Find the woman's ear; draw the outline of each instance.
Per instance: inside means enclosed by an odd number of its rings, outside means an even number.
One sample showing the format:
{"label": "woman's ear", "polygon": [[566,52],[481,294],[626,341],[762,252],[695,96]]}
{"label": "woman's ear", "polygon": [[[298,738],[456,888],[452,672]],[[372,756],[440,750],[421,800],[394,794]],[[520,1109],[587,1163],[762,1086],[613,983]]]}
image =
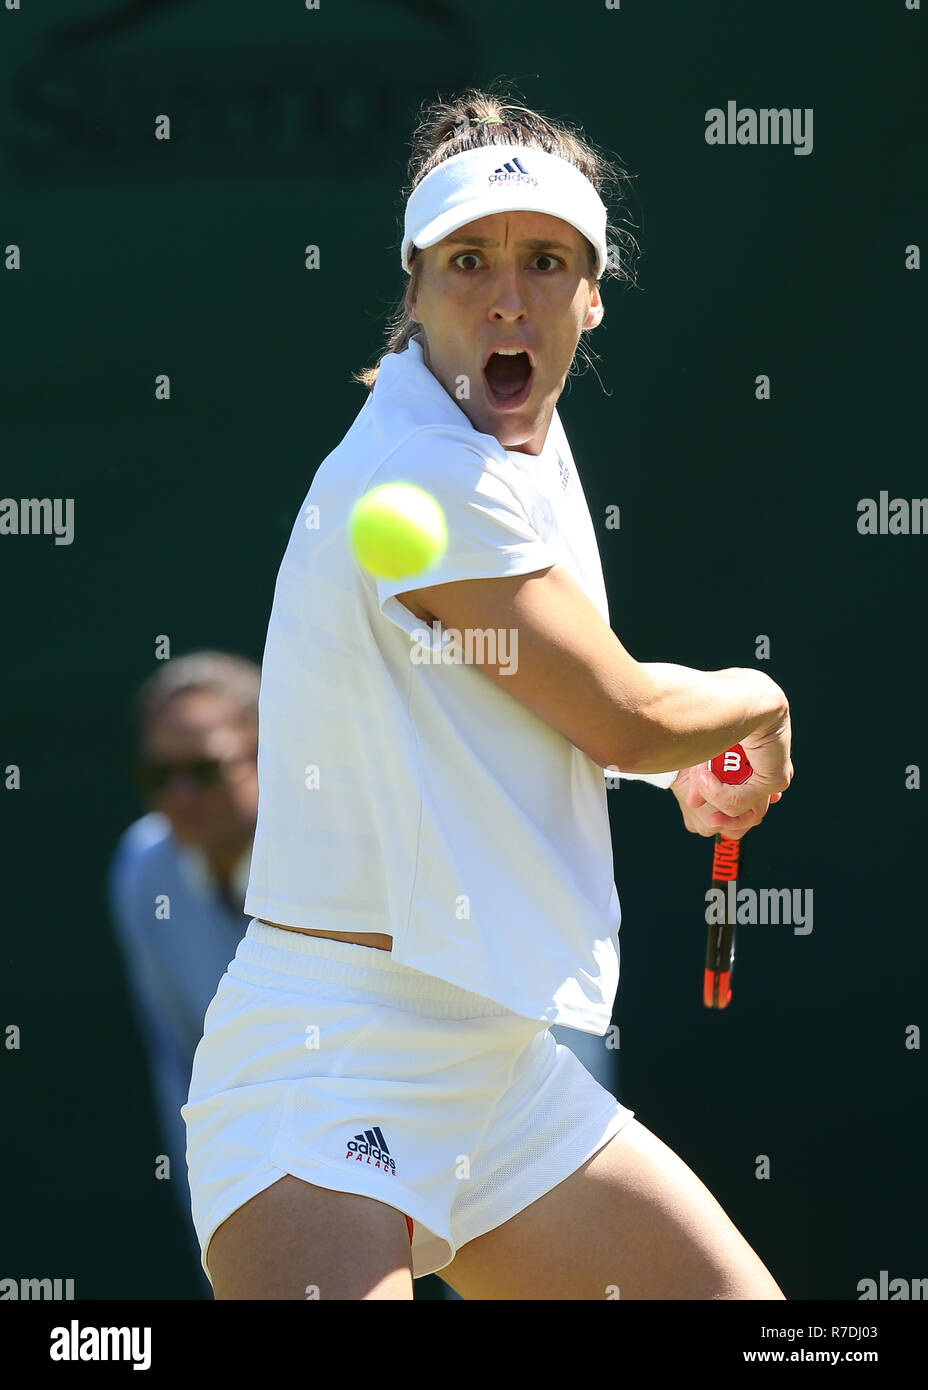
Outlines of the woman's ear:
{"label": "woman's ear", "polygon": [[605,311],[598,282],[594,282],[591,291],[590,305],[585,318],[583,326],[584,331],[596,327],[602,320]]}
{"label": "woman's ear", "polygon": [[421,267],[419,260],[422,252],[417,250],[411,263],[411,272],[410,281],[407,287],[404,303],[407,316],[417,322],[421,322],[415,318],[415,309],[418,297],[418,283]]}

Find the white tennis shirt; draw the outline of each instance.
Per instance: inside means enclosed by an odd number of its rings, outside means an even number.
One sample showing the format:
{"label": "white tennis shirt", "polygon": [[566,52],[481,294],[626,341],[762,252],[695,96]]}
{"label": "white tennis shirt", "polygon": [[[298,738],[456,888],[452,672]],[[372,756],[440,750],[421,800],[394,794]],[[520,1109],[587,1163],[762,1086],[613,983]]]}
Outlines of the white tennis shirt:
{"label": "white tennis shirt", "polygon": [[[324,930],[391,934],[395,960],[498,1002],[517,1013],[603,1036],[609,1026],[618,980],[620,907],[616,891],[604,769],[480,670],[479,651],[447,630],[427,628],[396,596],[418,586],[566,567],[608,623],[606,592],[593,524],[562,424],[555,410],[541,455],[506,450],[494,437],[478,432],[427,366],[417,337],[404,352],[383,356],[376,385],[345,436],[319,467],[294,525],[278,575],[264,653],[259,708],[259,804],[245,912],[275,922]],[[445,512],[449,541],[441,563],[417,579],[376,580],[358,567],[348,547],[346,521],[356,499],[371,488],[394,480],[416,483],[437,498]],[[517,659],[518,646],[497,646],[501,663]],[[642,779],[668,786],[674,773]]]}

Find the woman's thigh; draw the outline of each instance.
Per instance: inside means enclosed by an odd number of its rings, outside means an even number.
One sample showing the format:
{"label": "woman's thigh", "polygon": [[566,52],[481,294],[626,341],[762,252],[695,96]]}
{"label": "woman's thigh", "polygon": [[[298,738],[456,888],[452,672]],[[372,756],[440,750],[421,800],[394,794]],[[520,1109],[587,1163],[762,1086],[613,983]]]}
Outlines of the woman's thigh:
{"label": "woman's thigh", "polygon": [[400,1210],[365,1196],[324,1189],[287,1174],[232,1213],[214,1232],[207,1251],[207,1260],[216,1300],[337,1300],[413,1299],[410,1244],[406,1218]]}
{"label": "woman's thigh", "polygon": [[633,1299],[687,1300],[704,1299],[783,1299],[776,1282],[708,1189],[674,1152],[634,1118],[577,1171],[508,1221],[459,1248],[452,1263],[439,1273],[464,1299]]}

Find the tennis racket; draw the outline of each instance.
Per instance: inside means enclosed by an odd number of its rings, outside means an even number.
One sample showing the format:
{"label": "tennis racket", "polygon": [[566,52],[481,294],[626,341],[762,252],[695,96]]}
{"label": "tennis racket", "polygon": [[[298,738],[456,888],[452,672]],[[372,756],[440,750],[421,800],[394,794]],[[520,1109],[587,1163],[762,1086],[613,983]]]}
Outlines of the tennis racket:
{"label": "tennis racket", "polygon": [[[735,928],[737,885],[742,863],[741,840],[728,838],[720,832],[715,836],[712,871],[712,887],[722,887],[724,905],[719,922],[710,924],[708,928],[702,1002],[708,1008],[725,1009],[732,999],[731,981],[735,955]],[[754,771],[739,743],[707,764],[720,781],[730,785],[741,785],[749,779]]]}

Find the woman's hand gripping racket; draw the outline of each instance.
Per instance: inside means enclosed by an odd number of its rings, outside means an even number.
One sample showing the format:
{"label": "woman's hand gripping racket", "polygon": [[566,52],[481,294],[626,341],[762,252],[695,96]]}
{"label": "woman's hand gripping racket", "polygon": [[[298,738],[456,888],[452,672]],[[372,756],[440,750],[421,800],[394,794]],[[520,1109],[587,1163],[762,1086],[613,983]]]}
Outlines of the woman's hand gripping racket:
{"label": "woman's hand gripping racket", "polygon": [[[726,1008],[732,999],[731,980],[735,955],[735,928],[737,885],[742,859],[741,840],[728,838],[719,831],[715,836],[712,872],[712,887],[721,887],[724,905],[720,921],[711,924],[708,929],[703,991],[703,1002],[706,1007],[720,1009]],[[739,743],[710,761],[707,765],[720,781],[729,785],[741,785],[751,777],[753,769]]]}
{"label": "woman's hand gripping racket", "polygon": [[[742,861],[741,837],[763,819],[770,805],[778,803],[795,775],[791,758],[791,717],[781,688],[774,689],[784,702],[782,709],[773,706],[769,723],[762,724],[730,749],[708,761],[680,771],[672,785],[688,830],[714,839],[712,885],[723,889],[721,920],[709,925],[704,972],[703,1000],[706,1007],[725,1009],[732,999],[731,980],[734,960],[737,883]],[[733,671],[739,680],[754,676],[769,684],[769,679],[759,672]],[[753,785],[742,791],[721,792],[719,782],[736,789],[753,780]]]}

